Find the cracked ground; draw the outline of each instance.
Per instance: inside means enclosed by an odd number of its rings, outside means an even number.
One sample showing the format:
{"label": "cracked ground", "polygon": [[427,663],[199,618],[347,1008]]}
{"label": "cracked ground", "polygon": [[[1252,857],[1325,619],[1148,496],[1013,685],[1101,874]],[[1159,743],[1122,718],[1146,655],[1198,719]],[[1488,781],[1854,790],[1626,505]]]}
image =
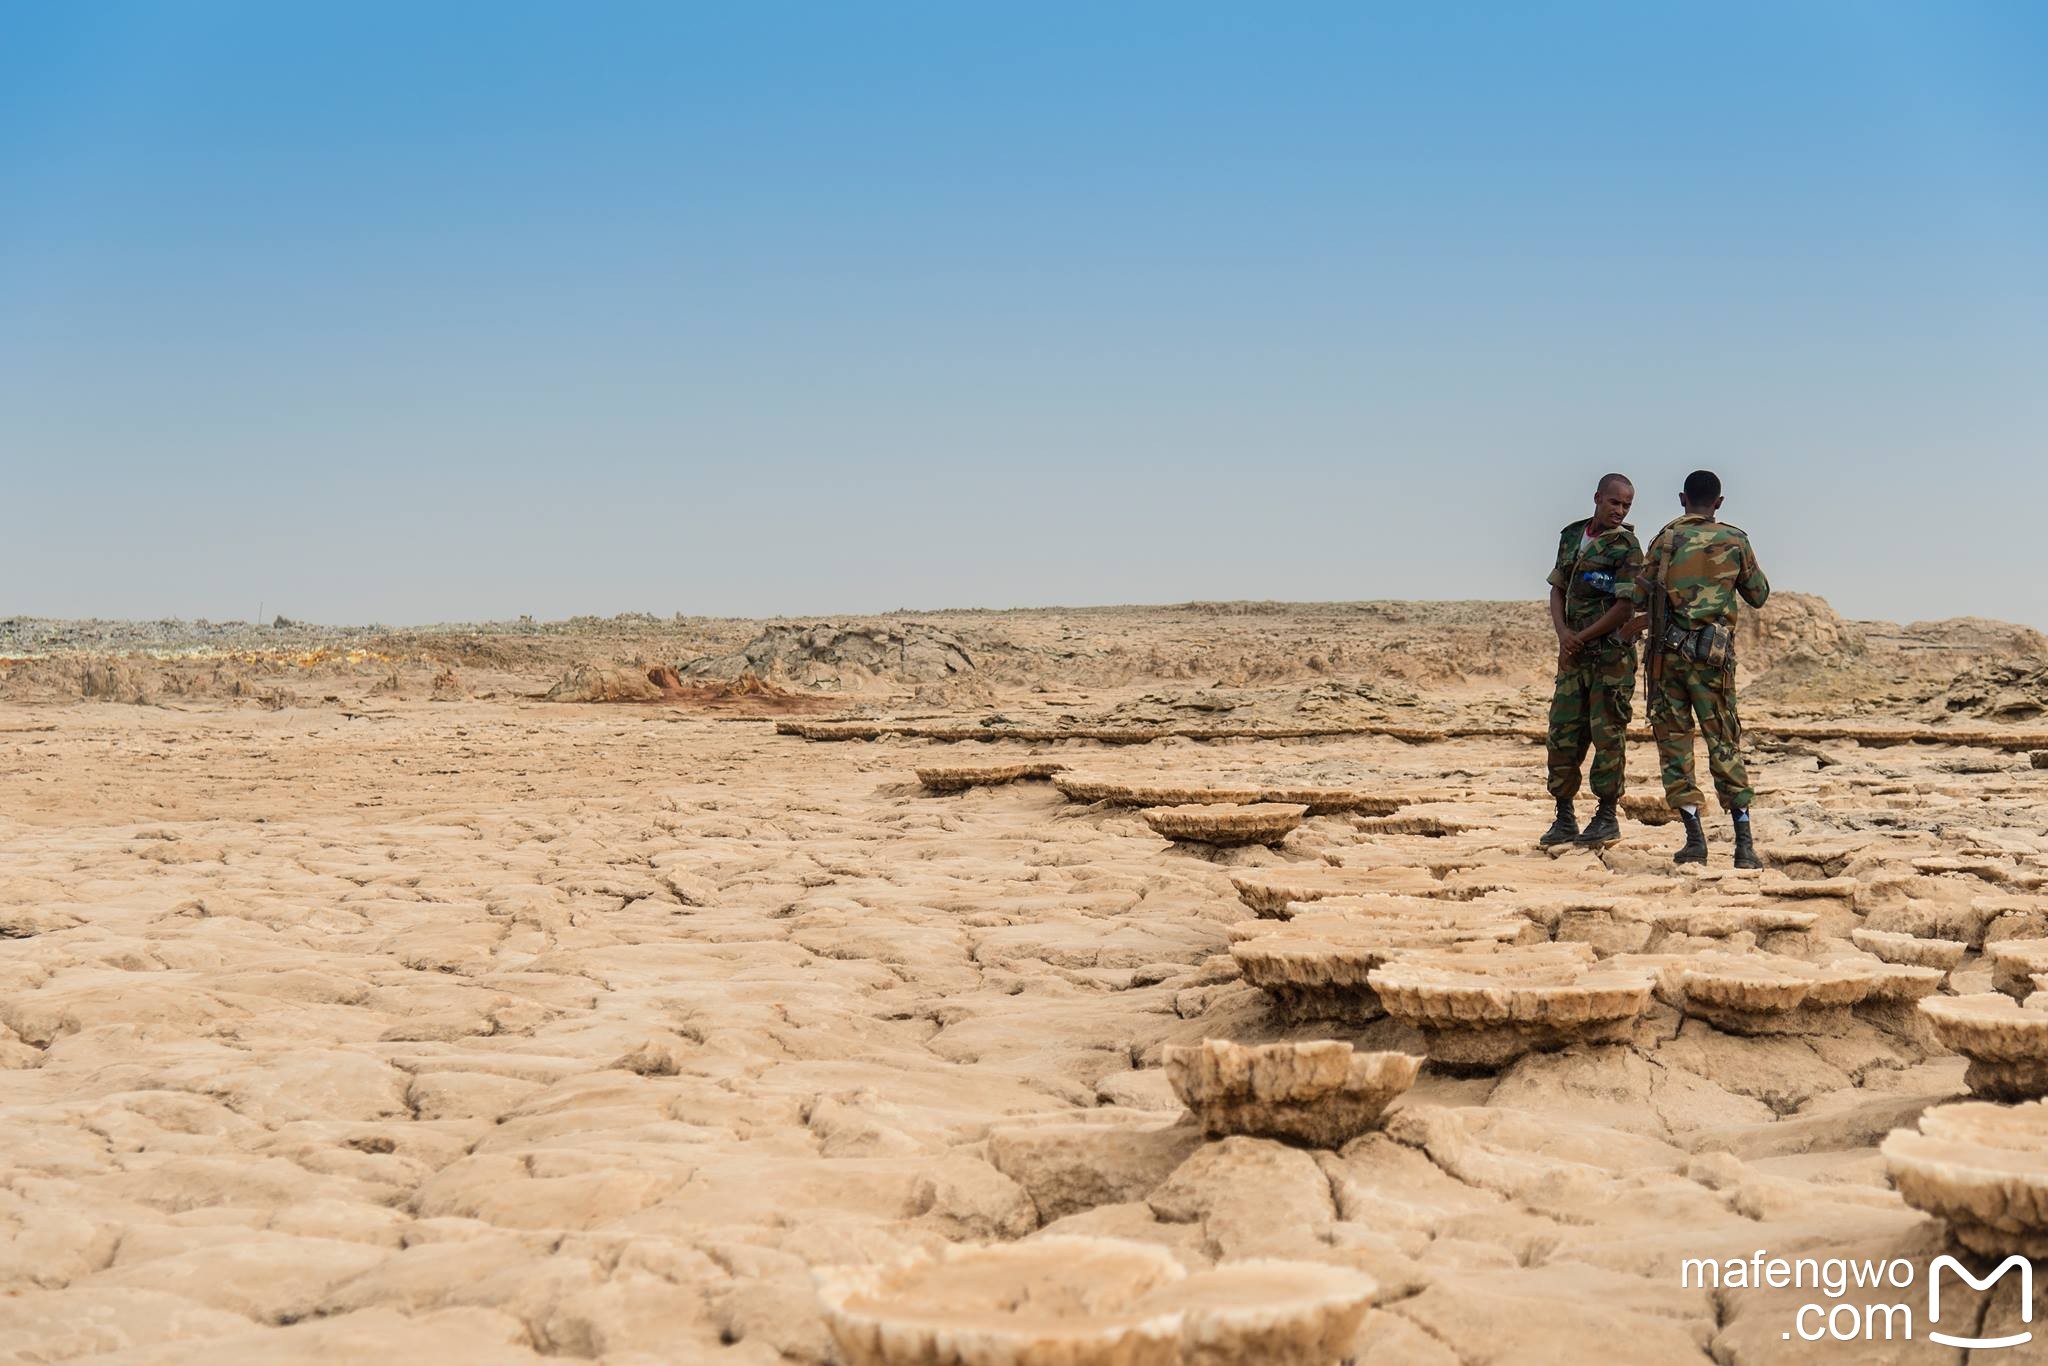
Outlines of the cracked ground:
{"label": "cracked ground", "polygon": [[[1942,1231],[1890,1191],[1875,1144],[1962,1085],[1963,1062],[1906,1028],[1755,1039],[1654,1010],[1629,1043],[1529,1056],[1495,1077],[1424,1076],[1377,1132],[1334,1152],[1190,1132],[1158,1065],[1166,1043],[1333,1038],[1420,1051],[1401,1027],[1286,1024],[1229,963],[1226,928],[1248,916],[1227,878],[1238,867],[1314,863],[1408,870],[1404,890],[1491,901],[1591,890],[1648,908],[1789,906],[1820,913],[1815,936],[1953,922],[1979,938],[2048,933],[2048,774],[2015,757],[1937,747],[1786,746],[1756,754],[1760,841],[1778,866],[1750,877],[1671,872],[1672,828],[1637,827],[1605,854],[1542,855],[1541,748],[1505,739],[1410,745],[1384,738],[1032,748],[1083,771],[1148,778],[1238,773],[1344,783],[1413,797],[1434,835],[1317,816],[1277,848],[1205,854],[1167,843],[1130,811],[1069,803],[1043,781],[933,796],[911,777],[916,763],[1022,757],[1023,745],[806,744],[769,727],[658,710],[472,701],[335,712],[80,706],[0,712],[0,1358],[224,1363],[319,1355],[341,1360],[830,1362],[833,1349],[810,1290],[812,1267],[887,1259],[932,1243],[1085,1231],[1161,1243],[1193,1265],[1269,1254],[1346,1263],[1381,1284],[1355,1353],[1365,1363],[1585,1362],[1757,1362],[1830,1359],[1781,1335],[1803,1293],[1681,1287],[1680,1259],[1774,1254],[1929,1259]],[[1553,926],[1611,952],[1615,925]],[[1655,791],[1649,746],[1633,747],[1634,791]],[[1883,1360],[1962,1360],[1920,1341]],[[1995,1292],[1971,1310],[1986,1324],[2014,1316]],[[1989,989],[1973,953],[1955,990]]]}

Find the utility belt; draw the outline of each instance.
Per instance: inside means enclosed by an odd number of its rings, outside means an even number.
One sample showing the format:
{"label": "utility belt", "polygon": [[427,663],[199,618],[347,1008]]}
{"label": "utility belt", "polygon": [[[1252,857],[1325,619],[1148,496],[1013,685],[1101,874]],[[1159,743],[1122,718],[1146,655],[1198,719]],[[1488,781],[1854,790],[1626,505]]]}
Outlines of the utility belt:
{"label": "utility belt", "polygon": [[1661,648],[1691,661],[1713,668],[1730,668],[1735,662],[1734,634],[1729,628],[1710,623],[1689,628],[1667,623],[1658,644]]}

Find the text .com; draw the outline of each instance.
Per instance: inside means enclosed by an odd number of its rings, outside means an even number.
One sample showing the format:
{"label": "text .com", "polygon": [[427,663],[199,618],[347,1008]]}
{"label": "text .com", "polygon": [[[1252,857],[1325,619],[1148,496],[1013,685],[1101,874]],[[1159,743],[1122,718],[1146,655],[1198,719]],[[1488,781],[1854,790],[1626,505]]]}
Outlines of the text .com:
{"label": "text .com", "polygon": [[[1800,1305],[1783,1337],[1813,1342],[1828,1340],[1843,1342],[1913,1339],[1919,1326],[1928,1340],[1948,1346],[1986,1350],[2020,1345],[2032,1340],[2031,1329],[1997,1337],[1983,1338],[1940,1331],[1943,1277],[1951,1276],[1984,1293],[2010,1272],[2018,1272],[2020,1320],[2030,1324],[2033,1304],[2031,1262],[2017,1254],[2009,1257],[1979,1278],[1953,1256],[1937,1256],[1928,1266],[1924,1295],[1904,1295],[1893,1303],[1842,1299],[1851,1289],[1914,1292],[1919,1270],[1910,1260],[1783,1258],[1758,1250],[1748,1259],[1685,1259],[1681,1265],[1681,1287],[1708,1289],[1811,1289],[1826,1298]],[[1951,1296],[1951,1326],[1971,1329],[1972,1307]],[[1924,1311],[1925,1319],[1916,1319],[1916,1307]]]}

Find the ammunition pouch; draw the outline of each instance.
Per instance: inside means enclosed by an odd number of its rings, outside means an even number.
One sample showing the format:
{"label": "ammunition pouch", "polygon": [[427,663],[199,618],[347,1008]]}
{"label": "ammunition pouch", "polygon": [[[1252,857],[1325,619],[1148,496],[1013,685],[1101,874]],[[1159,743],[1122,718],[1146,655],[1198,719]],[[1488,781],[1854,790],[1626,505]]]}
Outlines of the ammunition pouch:
{"label": "ammunition pouch", "polygon": [[1711,668],[1731,668],[1735,662],[1734,635],[1729,628],[1709,623],[1687,629],[1674,624],[1666,624],[1660,642],[1662,648],[1681,657]]}

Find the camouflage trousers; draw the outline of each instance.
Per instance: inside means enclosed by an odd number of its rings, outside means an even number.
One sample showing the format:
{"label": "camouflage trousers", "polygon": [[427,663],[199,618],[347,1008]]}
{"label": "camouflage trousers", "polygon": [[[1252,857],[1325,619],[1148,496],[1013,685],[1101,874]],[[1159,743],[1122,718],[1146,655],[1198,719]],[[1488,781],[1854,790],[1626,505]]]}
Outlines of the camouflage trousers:
{"label": "camouflage trousers", "polygon": [[1610,642],[1590,648],[1557,673],[1548,726],[1548,790],[1553,798],[1570,799],[1579,791],[1582,767],[1589,747],[1594,753],[1591,776],[1591,789],[1599,798],[1619,798],[1623,793],[1626,734],[1632,716],[1637,660],[1635,648]]}
{"label": "camouflage trousers", "polygon": [[1754,797],[1739,751],[1740,725],[1736,708],[1733,669],[1704,666],[1666,652],[1661,661],[1661,675],[1649,698],[1649,718],[1658,748],[1667,804],[1673,808],[1704,805],[1704,798],[1695,780],[1694,715],[1706,740],[1710,770],[1722,807],[1729,810],[1748,808]]}

